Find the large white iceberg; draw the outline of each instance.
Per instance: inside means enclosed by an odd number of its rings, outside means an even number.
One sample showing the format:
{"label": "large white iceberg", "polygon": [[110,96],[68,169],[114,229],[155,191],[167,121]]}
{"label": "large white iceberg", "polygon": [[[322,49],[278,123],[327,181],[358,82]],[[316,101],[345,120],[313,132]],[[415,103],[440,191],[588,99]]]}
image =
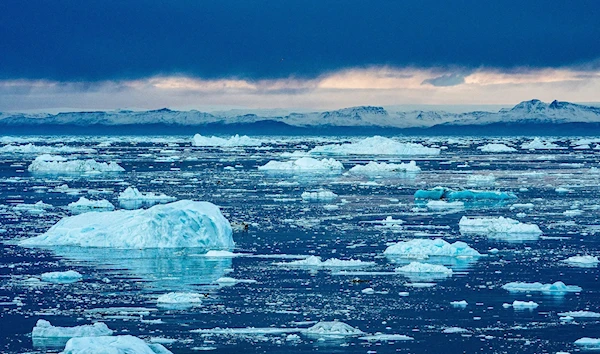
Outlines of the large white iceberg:
{"label": "large white iceberg", "polygon": [[407,241],[402,241],[388,247],[384,252],[384,254],[398,256],[408,258],[414,258],[425,259],[431,256],[452,257],[477,257],[482,255],[480,253],[463,242],[457,241],[451,244],[440,238],[436,239],[415,239]]}
{"label": "large white iceberg", "polygon": [[32,338],[62,338],[85,337],[108,336],[112,336],[113,331],[107,327],[107,325],[101,322],[94,323],[93,325],[83,325],[72,327],[64,327],[52,326],[48,320],[39,319],[32,331]]}
{"label": "large white iceberg", "polygon": [[304,157],[296,160],[283,162],[279,161],[270,161],[266,164],[258,167],[259,170],[272,171],[292,172],[321,171],[340,171],[344,169],[343,165],[338,161],[334,159],[329,159],[327,158],[320,160],[308,157]]}
{"label": "large white iceberg", "polygon": [[354,143],[336,144],[317,146],[308,152],[312,155],[400,155],[404,156],[413,155],[440,155],[440,149],[427,147],[417,143],[403,143],[392,139],[379,136],[374,136]]}
{"label": "large white iceberg", "polygon": [[356,165],[349,170],[349,172],[359,174],[373,174],[382,173],[405,172],[409,172],[413,173],[421,171],[421,168],[417,166],[415,161],[411,161],[408,163],[402,163],[398,164],[388,163],[383,162],[379,163],[372,161],[364,165]]}
{"label": "large white iceberg", "polygon": [[21,241],[19,245],[28,246],[69,246],[122,248],[126,249],[195,247],[218,250],[228,250],[234,247],[231,225],[216,206],[212,203],[183,200],[176,202],[152,207],[148,209],[130,210],[121,210],[109,212],[92,212],[64,218],[42,235]]}
{"label": "large white iceberg", "polygon": [[90,200],[84,197],[80,197],[80,199],[67,205],[67,209],[73,213],[77,214],[84,213],[92,211],[112,211],[115,209],[113,204],[108,201],[104,199],[100,200]]}
{"label": "large white iceberg", "polygon": [[236,135],[229,138],[222,138],[214,136],[208,137],[202,136],[199,134],[195,134],[192,141],[192,146],[205,147],[225,147],[248,146],[260,146],[263,142],[260,140],[252,138],[245,136]]}
{"label": "large white iceberg", "polygon": [[115,162],[98,162],[94,159],[80,160],[68,160],[66,157],[45,154],[37,157],[28,167],[28,171],[32,172],[51,173],[85,173],[108,172],[122,172],[126,170]]}
{"label": "large white iceberg", "polygon": [[515,148],[507,146],[507,145],[499,143],[492,143],[482,146],[478,147],[477,149],[481,150],[483,152],[491,152],[496,153],[509,152],[513,152],[517,151]]}
{"label": "large white iceberg", "polygon": [[558,281],[552,284],[544,284],[537,282],[533,283],[519,282],[514,282],[508,283],[502,286],[502,288],[508,291],[513,292],[536,292],[555,293],[574,292],[578,292],[582,290],[582,288],[578,286],[570,285],[566,285],[562,282]]}
{"label": "large white iceberg", "polygon": [[468,233],[488,235],[491,234],[526,234],[541,235],[542,232],[538,226],[534,224],[526,224],[510,218],[498,217],[468,217],[464,216],[460,219],[459,228],[461,233]]}
{"label": "large white iceberg", "polygon": [[72,338],[68,341],[62,354],[167,354],[172,353],[160,344],[154,343],[147,343],[136,337],[129,335],[123,335],[121,336],[80,337],[78,338]]}

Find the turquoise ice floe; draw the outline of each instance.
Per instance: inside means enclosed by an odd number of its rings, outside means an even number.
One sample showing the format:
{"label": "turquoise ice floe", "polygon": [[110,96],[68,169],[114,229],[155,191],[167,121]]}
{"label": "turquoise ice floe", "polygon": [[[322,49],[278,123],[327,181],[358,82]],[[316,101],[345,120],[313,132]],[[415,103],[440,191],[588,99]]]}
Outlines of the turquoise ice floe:
{"label": "turquoise ice floe", "polygon": [[457,191],[443,187],[437,187],[427,190],[417,190],[414,195],[414,199],[449,200],[502,200],[517,199],[517,196],[511,192],[492,191],[470,190],[463,190]]}

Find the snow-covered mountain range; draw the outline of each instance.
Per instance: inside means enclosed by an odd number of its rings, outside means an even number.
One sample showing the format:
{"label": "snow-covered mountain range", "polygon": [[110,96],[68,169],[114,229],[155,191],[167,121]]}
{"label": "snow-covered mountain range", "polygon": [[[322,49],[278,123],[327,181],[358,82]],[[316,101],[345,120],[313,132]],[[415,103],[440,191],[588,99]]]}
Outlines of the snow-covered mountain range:
{"label": "snow-covered mountain range", "polygon": [[178,126],[191,126],[239,124],[248,124],[264,122],[277,122],[296,127],[317,127],[321,126],[338,127],[380,127],[403,128],[428,128],[442,125],[449,126],[479,126],[496,123],[515,124],[553,124],[576,123],[600,123],[600,107],[588,106],[566,102],[554,101],[548,104],[536,99],[522,102],[510,109],[503,109],[497,112],[476,111],[465,113],[450,113],[442,111],[389,111],[381,107],[363,106],[323,112],[293,113],[277,115],[242,114],[238,111],[232,112],[207,113],[194,110],[188,111],[176,111],[168,109],[145,111],[130,111],[124,110],[100,112],[76,112],[60,113],[55,115],[49,114],[0,113],[0,126],[30,126],[57,125],[84,126],[97,125],[108,126],[131,125],[146,125],[150,124]]}

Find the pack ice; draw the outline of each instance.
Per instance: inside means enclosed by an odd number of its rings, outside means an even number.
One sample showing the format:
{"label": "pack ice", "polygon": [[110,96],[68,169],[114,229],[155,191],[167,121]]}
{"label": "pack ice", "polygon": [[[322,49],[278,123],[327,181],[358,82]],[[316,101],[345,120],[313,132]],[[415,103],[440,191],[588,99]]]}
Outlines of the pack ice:
{"label": "pack ice", "polygon": [[83,173],[106,172],[123,172],[126,170],[115,162],[98,162],[94,159],[80,160],[70,160],[64,157],[53,155],[46,154],[38,156],[29,166],[27,171],[31,172],[52,173]]}
{"label": "pack ice", "polygon": [[262,145],[262,141],[257,139],[251,138],[247,136],[241,136],[237,134],[228,138],[222,138],[214,136],[208,137],[203,136],[199,134],[195,134],[192,140],[192,145],[199,147],[226,147],[249,146],[258,146]]}
{"label": "pack ice", "polygon": [[130,210],[122,210],[107,212],[92,212],[64,218],[57,223],[42,235],[24,240],[18,243],[23,246],[61,246],[106,247],[130,249],[155,248],[196,247],[207,249],[222,250],[228,250],[234,247],[231,225],[222,214],[217,206],[211,203],[186,200],[155,206],[148,209]]}
{"label": "pack ice", "polygon": [[405,156],[414,155],[440,155],[440,149],[427,147],[417,143],[402,143],[395,140],[379,136],[374,136],[354,143],[334,144],[318,146],[308,152],[312,155],[401,155]]}
{"label": "pack ice", "polygon": [[479,252],[467,245],[465,242],[457,241],[451,244],[440,238],[436,239],[415,239],[407,241],[402,241],[388,247],[383,254],[409,258],[425,259],[431,256],[452,257],[477,257],[482,255]]}
{"label": "pack ice", "polygon": [[464,216],[460,219],[459,228],[461,233],[486,234],[529,234],[540,235],[543,233],[538,226],[534,224],[526,224],[510,218],[498,217],[468,217]]}
{"label": "pack ice", "polygon": [[106,326],[108,325],[101,322],[94,323],[93,325],[84,325],[72,327],[64,327],[52,326],[48,320],[39,319],[32,331],[32,338],[63,338],[84,337],[107,336],[111,336],[114,332]]}
{"label": "pack ice", "polygon": [[421,168],[417,166],[415,161],[411,161],[408,163],[403,163],[397,164],[381,162],[381,163],[371,161],[365,165],[356,165],[349,170],[349,172],[359,174],[373,174],[382,173],[405,172],[409,172],[413,173],[420,172]]}
{"label": "pack ice", "polygon": [[124,335],[120,336],[111,336],[89,337],[72,338],[68,341],[62,354],[149,354],[165,354],[172,353],[163,346],[159,344],[149,344],[138,338],[130,335]]}
{"label": "pack ice", "polygon": [[308,157],[304,157],[296,160],[283,162],[271,160],[267,164],[258,167],[259,170],[270,171],[308,172],[315,171],[340,171],[344,169],[343,165],[335,159],[327,158],[320,160]]}

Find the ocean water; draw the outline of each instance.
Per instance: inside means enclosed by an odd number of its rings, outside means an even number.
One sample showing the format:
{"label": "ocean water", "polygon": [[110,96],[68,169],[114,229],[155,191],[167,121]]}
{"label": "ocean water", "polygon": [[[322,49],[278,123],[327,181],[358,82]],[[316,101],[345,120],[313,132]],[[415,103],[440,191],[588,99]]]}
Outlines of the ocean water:
{"label": "ocean water", "polygon": [[[440,137],[396,138],[443,149],[439,156],[332,156],[345,165],[343,173],[271,173],[256,169],[271,160],[286,160],[281,153],[308,150],[314,146],[360,139],[344,137],[262,137],[265,143],[259,147],[192,147],[190,137],[2,137],[2,144],[42,146],[36,153],[1,152],[0,163],[0,353],[61,352],[66,339],[32,340],[30,333],[38,319],[45,319],[57,326],[73,326],[102,321],[117,334],[130,334],[151,342],[159,342],[175,353],[194,353],[198,351],[264,353],[314,352],[335,353],[550,353],[589,350],[573,344],[581,337],[600,338],[599,318],[564,320],[557,313],[582,310],[600,312],[600,290],[598,267],[574,267],[561,261],[575,255],[600,256],[600,151],[593,141],[587,149],[574,148],[582,143],[578,138],[555,138],[560,150],[523,150],[518,147],[532,138]],[[106,199],[118,206],[117,195],[129,186],[182,198],[216,203],[231,222],[249,224],[248,230],[235,230],[236,252],[246,256],[231,258],[206,258],[200,249],[127,250],[75,248],[23,248],[16,241],[41,234],[61,218],[72,214],[64,207],[83,196],[89,199]],[[417,238],[442,238],[448,242],[463,241],[482,253],[483,257],[420,260],[445,265],[454,271],[451,277],[439,279],[409,278],[393,270],[411,260],[386,257],[382,252],[392,243]],[[127,172],[94,174],[32,174],[26,168],[39,153],[58,151],[66,146],[86,152],[59,153],[64,156],[118,162]],[[462,209],[434,210],[413,200],[414,191],[438,186],[513,192],[519,199],[504,202],[466,203]],[[458,223],[462,216],[502,216],[538,225],[544,234],[537,237],[460,234]],[[368,334],[402,334],[413,338],[405,341],[369,341],[356,336],[287,335],[318,321],[342,321]],[[309,256],[376,262],[374,266],[358,270],[285,267],[277,264]],[[348,174],[348,168],[371,161],[399,163],[415,160],[422,172],[363,175]],[[583,288],[575,293],[507,292],[501,286],[512,281],[551,283],[558,281]],[[157,296],[174,291],[195,292],[207,295],[200,306],[182,308],[157,307]],[[83,274],[83,281],[69,284],[35,283],[27,280],[44,272],[74,270]],[[301,193],[323,187],[339,196],[331,201],[302,201]],[[490,142],[501,142],[518,148],[516,153],[484,153],[476,148]],[[540,306],[531,310],[518,310],[502,305],[516,300],[537,302]],[[257,281],[222,287],[214,282],[224,276]],[[53,207],[42,211],[27,211],[14,206],[42,201]],[[389,227],[377,222],[389,216],[405,221],[399,226]],[[494,181],[477,182],[472,175],[494,175]],[[467,300],[466,308],[452,307],[451,301]],[[464,329],[461,333],[443,333],[452,326]],[[530,202],[534,207],[513,206]],[[361,292],[372,287],[374,294]]]}

